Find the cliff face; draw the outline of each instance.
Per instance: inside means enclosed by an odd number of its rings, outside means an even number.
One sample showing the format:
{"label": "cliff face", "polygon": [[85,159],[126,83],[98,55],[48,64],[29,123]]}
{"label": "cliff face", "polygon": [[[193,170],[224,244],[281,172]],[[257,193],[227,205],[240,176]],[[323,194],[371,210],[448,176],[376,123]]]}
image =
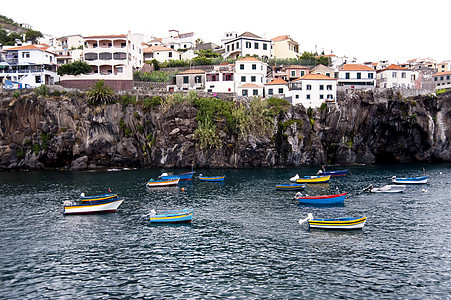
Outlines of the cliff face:
{"label": "cliff face", "polygon": [[339,104],[316,110],[306,110],[302,107],[292,107],[275,115],[272,134],[257,134],[241,135],[231,134],[226,128],[224,120],[216,119],[216,131],[221,140],[221,147],[200,149],[195,137],[197,108],[187,104],[176,104],[168,108],[160,106],[145,108],[139,104],[124,105],[120,103],[100,107],[88,106],[82,95],[68,95],[43,98],[31,93],[16,99],[6,92],[0,95],[0,169],[28,169],[59,168],[77,170],[111,167],[134,167],[138,168],[165,167],[189,168],[193,163],[196,168],[212,168],[273,167],[318,165],[328,163],[349,164],[362,163],[425,162],[451,162],[451,94],[438,96],[420,96],[404,99],[398,94],[388,91],[381,94],[367,93],[339,95]]}

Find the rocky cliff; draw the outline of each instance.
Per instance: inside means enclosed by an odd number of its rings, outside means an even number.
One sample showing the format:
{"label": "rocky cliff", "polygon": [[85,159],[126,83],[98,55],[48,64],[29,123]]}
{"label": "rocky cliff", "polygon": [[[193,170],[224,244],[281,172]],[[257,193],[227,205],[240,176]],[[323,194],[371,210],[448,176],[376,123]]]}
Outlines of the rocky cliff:
{"label": "rocky cliff", "polygon": [[236,134],[227,129],[226,120],[220,117],[215,118],[215,131],[220,143],[214,147],[201,147],[194,133],[199,125],[197,119],[198,107],[185,103],[176,103],[170,106],[161,105],[145,106],[138,100],[144,96],[135,96],[131,101],[101,106],[88,106],[83,93],[53,93],[53,96],[39,97],[33,92],[19,95],[4,91],[0,96],[0,168],[4,170],[11,169],[35,169],[52,168],[78,170],[115,167],[143,168],[160,167],[189,168],[193,163],[196,168],[233,168],[302,166],[328,164],[364,164],[404,162],[451,162],[451,94],[404,98],[398,92],[386,91],[381,93],[371,92],[340,94],[338,103],[313,110],[298,106],[274,111],[270,130],[263,133]]}

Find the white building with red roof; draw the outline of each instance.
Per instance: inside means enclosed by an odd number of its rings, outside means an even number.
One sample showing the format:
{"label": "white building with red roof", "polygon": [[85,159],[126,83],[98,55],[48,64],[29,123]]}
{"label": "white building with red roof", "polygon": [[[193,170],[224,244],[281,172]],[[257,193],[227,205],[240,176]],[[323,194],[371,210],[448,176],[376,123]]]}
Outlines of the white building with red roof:
{"label": "white building with red roof", "polygon": [[256,55],[261,58],[272,58],[272,45],[271,40],[265,39],[258,36],[250,32],[246,32],[236,37],[224,42],[224,50],[225,52],[221,55],[225,58],[229,57],[233,59],[240,57],[244,57],[248,55],[252,56]]}
{"label": "white building with red roof", "polygon": [[364,65],[360,64],[345,64],[339,69],[338,74],[338,86],[347,89],[372,89],[376,87],[376,70]]}
{"label": "white building with red roof", "polygon": [[265,97],[267,98],[272,97],[281,98],[285,98],[288,96],[289,92],[288,84],[285,80],[281,79],[274,79],[274,80],[268,83],[266,83],[264,88],[265,90]]}
{"label": "white building with red roof", "polygon": [[395,64],[392,64],[377,72],[377,87],[384,88],[397,88],[414,89],[415,87],[416,72],[412,70],[407,69]]}
{"label": "white building with red roof", "polygon": [[163,62],[173,60],[181,60],[181,53],[171,48],[170,48],[163,46],[149,46],[151,47],[144,48],[143,51],[144,60],[146,61],[150,61],[154,59],[155,59],[160,62]]}
{"label": "white building with red roof", "polygon": [[268,65],[256,58],[251,56],[248,56],[235,62],[235,91],[238,96],[257,96],[264,97],[264,85],[267,83]]}
{"label": "white building with red roof", "polygon": [[4,61],[0,62],[0,82],[2,85],[6,84],[6,88],[11,88],[15,89],[20,88],[33,88],[44,84],[49,85],[54,84],[54,82],[58,80],[56,60],[56,54],[48,50],[49,46],[45,44],[35,44],[31,45],[15,47],[10,47],[2,51],[2,57],[4,57]]}
{"label": "white building with red roof", "polygon": [[310,107],[315,108],[320,107],[323,103],[328,102],[336,102],[337,86],[337,79],[332,78],[321,74],[308,74],[292,82],[292,88],[291,92],[292,98],[292,104],[295,105],[302,104],[306,108]]}
{"label": "white building with red roof", "polygon": [[298,43],[292,39],[289,35],[281,35],[283,36],[279,36],[272,39],[271,40],[273,44],[273,58],[287,59],[291,58],[295,59],[299,57],[301,55],[300,52],[299,43]]}
{"label": "white building with red roof", "polygon": [[448,71],[444,72],[440,72],[433,75],[433,79],[435,84],[435,87],[437,90],[442,89],[451,89],[451,71]]}

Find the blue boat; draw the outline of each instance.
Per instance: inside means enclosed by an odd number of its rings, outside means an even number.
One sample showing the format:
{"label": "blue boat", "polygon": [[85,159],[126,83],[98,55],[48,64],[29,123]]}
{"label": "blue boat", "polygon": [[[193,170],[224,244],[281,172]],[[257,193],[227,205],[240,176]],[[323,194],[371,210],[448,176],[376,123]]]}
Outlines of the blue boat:
{"label": "blue boat", "polygon": [[317,174],[317,175],[326,176],[331,175],[329,176],[334,177],[345,176],[347,174],[348,170],[348,169],[344,170],[328,171],[323,170],[319,170]]}
{"label": "blue boat", "polygon": [[405,178],[398,178],[395,176],[392,177],[392,182],[398,184],[426,184],[428,180],[429,176],[424,176]]}
{"label": "blue boat", "polygon": [[217,176],[211,177],[204,176],[201,174],[199,174],[199,180],[205,182],[223,182],[225,178],[225,175],[221,176]]}
{"label": "blue boat", "polygon": [[191,209],[182,209],[184,210],[164,211],[158,214],[154,211],[150,214],[150,222],[153,223],[180,223],[191,222],[193,217],[193,210]]}
{"label": "blue boat", "polygon": [[295,191],[304,190],[307,185],[308,184],[303,184],[294,183],[290,184],[282,184],[276,185],[276,190],[287,191]]}
{"label": "blue boat", "polygon": [[191,180],[192,177],[195,172],[194,171],[190,171],[190,172],[183,173],[176,175],[169,175],[168,173],[164,173],[159,176],[160,179],[165,180],[171,180],[178,179],[182,181],[187,180]]}
{"label": "blue boat", "polygon": [[332,195],[312,196],[308,196],[298,195],[301,193],[296,193],[295,199],[298,199],[300,204],[304,204],[323,205],[338,205],[343,204],[347,194],[346,192],[344,193]]}

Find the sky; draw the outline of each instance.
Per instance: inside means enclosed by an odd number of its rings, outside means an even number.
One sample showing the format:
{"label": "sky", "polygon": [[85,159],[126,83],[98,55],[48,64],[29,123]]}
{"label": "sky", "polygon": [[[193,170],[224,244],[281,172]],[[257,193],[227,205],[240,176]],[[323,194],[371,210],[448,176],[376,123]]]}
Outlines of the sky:
{"label": "sky", "polygon": [[2,5],[0,13],[20,23],[26,23],[45,34],[49,34],[58,37],[75,34],[86,36],[93,35],[123,34],[129,31],[163,38],[169,36],[168,30],[175,29],[181,33],[194,32],[196,37],[219,45],[224,32],[235,31],[239,34],[249,31],[261,37],[270,39],[280,35],[288,35],[300,44],[300,51],[332,53],[341,56],[355,57],[360,62],[388,60],[394,63],[402,63],[409,59],[430,57],[439,61],[451,60],[451,40],[448,33],[450,26],[447,16],[451,10],[451,0],[431,0],[427,1],[413,0],[329,0],[315,1],[309,0],[269,1],[229,0],[225,1],[147,0],[110,1],[98,0],[84,0],[61,2],[50,1],[22,0],[20,5]]}

